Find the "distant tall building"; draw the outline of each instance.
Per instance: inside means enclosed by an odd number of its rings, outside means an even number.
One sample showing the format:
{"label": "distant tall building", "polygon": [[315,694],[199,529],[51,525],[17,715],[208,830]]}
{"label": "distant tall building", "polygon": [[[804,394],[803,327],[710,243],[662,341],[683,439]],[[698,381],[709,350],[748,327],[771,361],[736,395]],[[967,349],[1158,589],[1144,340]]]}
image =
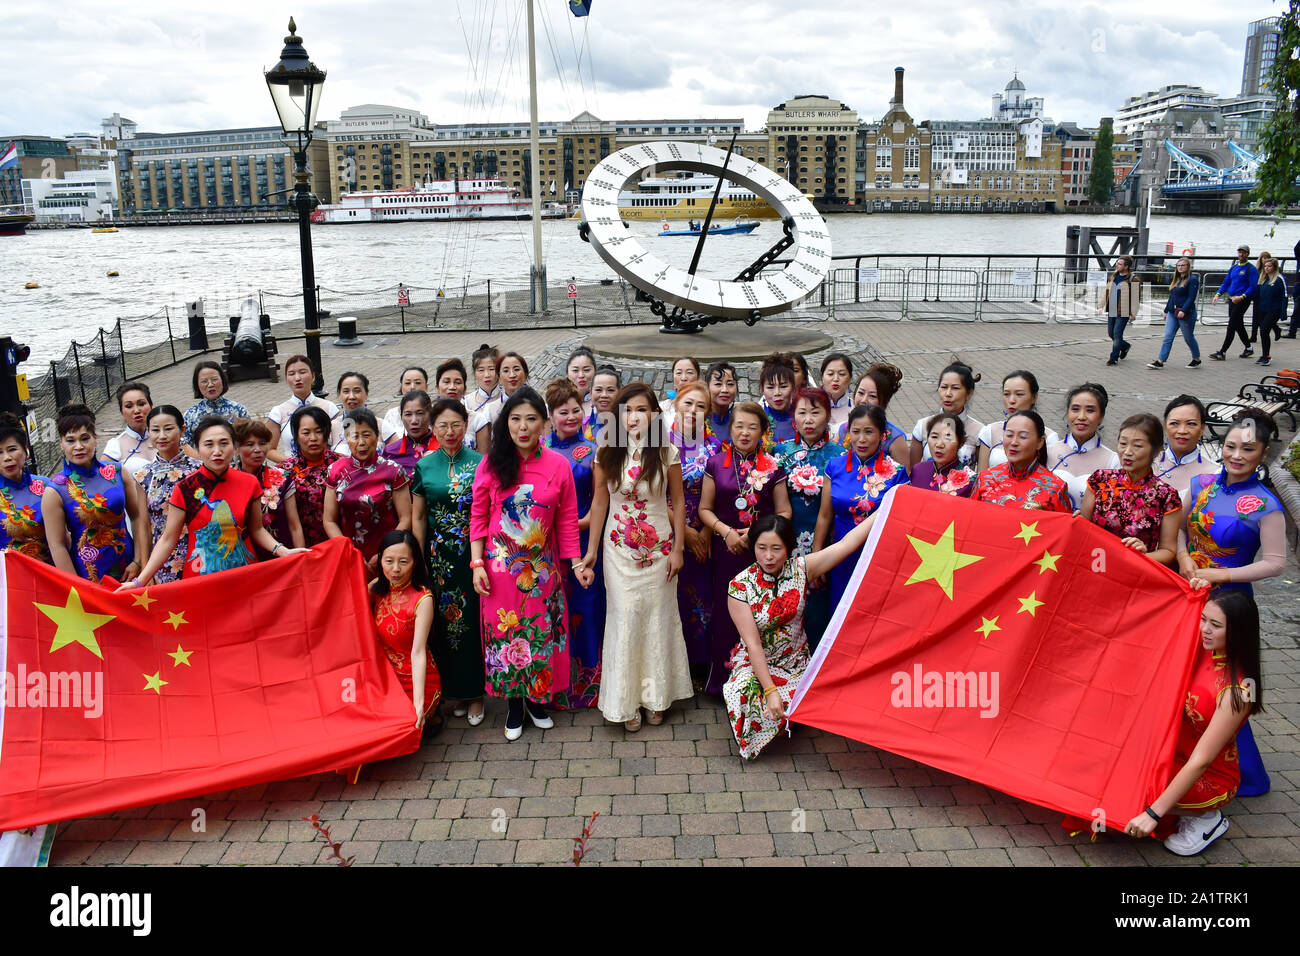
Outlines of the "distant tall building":
{"label": "distant tall building", "polygon": [[1240,96],[1245,97],[1270,92],[1270,76],[1280,43],[1281,17],[1272,17],[1251,22],[1248,26],[1246,41]]}
{"label": "distant tall building", "polygon": [[1205,91],[1202,87],[1185,84],[1171,84],[1154,91],[1148,91],[1142,95],[1129,97],[1115,115],[1115,133],[1138,134],[1148,122],[1159,121],[1169,109],[1214,107],[1217,94]]}

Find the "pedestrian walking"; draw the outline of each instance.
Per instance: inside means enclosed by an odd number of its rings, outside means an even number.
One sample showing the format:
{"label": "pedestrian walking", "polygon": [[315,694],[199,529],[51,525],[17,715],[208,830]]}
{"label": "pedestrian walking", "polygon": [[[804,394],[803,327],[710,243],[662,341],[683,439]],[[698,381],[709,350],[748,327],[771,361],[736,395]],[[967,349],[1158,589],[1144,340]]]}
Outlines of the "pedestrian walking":
{"label": "pedestrian walking", "polygon": [[1129,354],[1131,344],[1124,339],[1123,333],[1129,322],[1136,319],[1140,302],[1140,290],[1141,280],[1133,275],[1133,258],[1121,255],[1117,260],[1115,270],[1107,285],[1102,307],[1107,317],[1107,330],[1113,346],[1106,365],[1115,365]]}
{"label": "pedestrian walking", "polygon": [[1237,249],[1238,259],[1229,270],[1211,303],[1216,305],[1222,296],[1227,295],[1229,300],[1229,323],[1221,348],[1211,355],[1212,359],[1221,361],[1225,359],[1227,349],[1231,344],[1234,336],[1239,336],[1245,348],[1240,357],[1248,357],[1253,354],[1244,324],[1244,316],[1258,281],[1258,269],[1249,261],[1250,247],[1243,244]]}
{"label": "pedestrian walking", "polygon": [[1196,316],[1196,305],[1200,282],[1199,277],[1192,272],[1190,259],[1182,256],[1176,264],[1168,298],[1164,309],[1165,319],[1165,330],[1158,357],[1146,366],[1152,369],[1162,369],[1170,354],[1175,335],[1181,333],[1192,354],[1192,359],[1186,367],[1193,368],[1201,365],[1199,347],[1193,333]]}
{"label": "pedestrian walking", "polygon": [[1281,337],[1280,324],[1285,314],[1287,299],[1287,283],[1280,273],[1280,263],[1276,258],[1261,259],[1260,276],[1252,297],[1257,307],[1262,354],[1255,364],[1265,366],[1271,365],[1271,346],[1273,339]]}

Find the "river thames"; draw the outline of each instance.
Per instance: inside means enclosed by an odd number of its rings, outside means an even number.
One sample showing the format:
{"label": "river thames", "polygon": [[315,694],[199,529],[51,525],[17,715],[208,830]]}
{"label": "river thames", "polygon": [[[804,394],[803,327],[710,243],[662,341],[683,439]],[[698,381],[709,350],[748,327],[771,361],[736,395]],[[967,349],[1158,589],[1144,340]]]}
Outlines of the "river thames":
{"label": "river thames", "polygon": [[[295,224],[123,227],[117,234],[93,234],[87,229],[35,230],[22,237],[0,239],[0,303],[4,317],[0,331],[32,346],[32,365],[62,356],[72,338],[84,341],[120,317],[141,318],[170,307],[176,334],[184,334],[184,302],[204,297],[209,317],[237,313],[240,299],[259,290],[292,295],[301,291],[297,228]],[[441,287],[450,298],[468,286],[471,293],[483,293],[486,279],[511,288],[525,287],[531,256],[531,228],[528,222],[482,222],[474,223],[403,223],[313,227],[317,283],[336,292],[366,292],[394,287],[400,282],[416,288],[412,300],[428,302]],[[1067,225],[1132,226],[1132,215],[1082,216],[1067,213],[1055,215],[872,214],[827,216],[836,255],[902,253],[1063,255]],[[1151,253],[1161,253],[1171,241],[1176,253],[1192,245],[1200,255],[1232,255],[1240,242],[1287,258],[1300,236],[1300,223],[1262,219],[1157,216],[1151,222]],[[576,221],[548,221],[543,224],[544,255],[552,284],[574,277],[586,284],[613,274],[579,236]],[[731,278],[779,238],[779,223],[766,219],[752,235],[713,237],[707,241],[699,272]],[[688,265],[696,243],[690,238],[656,238],[657,224],[633,222],[631,229],[654,253],[681,267]],[[161,319],[132,325],[127,344],[166,337]],[[274,320],[300,315],[298,302],[286,299],[282,306],[267,305]],[[39,289],[23,289],[26,282],[39,282]]]}

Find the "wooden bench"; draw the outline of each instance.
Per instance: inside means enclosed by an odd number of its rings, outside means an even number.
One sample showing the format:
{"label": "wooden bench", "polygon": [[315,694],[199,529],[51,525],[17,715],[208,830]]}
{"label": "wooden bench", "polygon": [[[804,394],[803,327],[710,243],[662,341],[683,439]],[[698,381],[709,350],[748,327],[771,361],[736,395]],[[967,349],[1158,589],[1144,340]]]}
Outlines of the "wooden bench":
{"label": "wooden bench", "polygon": [[1269,439],[1277,437],[1279,433],[1276,421],[1277,414],[1286,414],[1291,421],[1292,430],[1296,428],[1296,422],[1286,401],[1257,399],[1238,399],[1240,400],[1208,402],[1206,406],[1206,431],[1213,441],[1207,442],[1220,453],[1222,444],[1234,419],[1244,410],[1254,410],[1267,416],[1273,425],[1273,432]]}

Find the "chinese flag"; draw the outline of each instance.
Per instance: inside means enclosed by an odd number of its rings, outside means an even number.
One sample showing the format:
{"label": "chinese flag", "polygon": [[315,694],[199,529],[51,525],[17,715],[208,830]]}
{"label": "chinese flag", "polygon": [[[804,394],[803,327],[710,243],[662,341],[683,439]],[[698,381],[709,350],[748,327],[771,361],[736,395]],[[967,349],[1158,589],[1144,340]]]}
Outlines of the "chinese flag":
{"label": "chinese flag", "polygon": [[792,719],[897,753],[1046,807],[1120,827],[1157,797],[1171,777],[1173,753],[1206,598],[1170,570],[1123,546],[1118,537],[1070,515],[1003,507],[903,486],[886,496],[851,582],[793,700]]}
{"label": "chinese flag", "polygon": [[6,677],[0,710],[0,831],[352,766],[415,751],[420,741],[411,702],[378,647],[367,600],[361,557],[348,541],[338,538],[309,552],[218,574],[118,594],[11,551],[0,555],[0,670]]}

